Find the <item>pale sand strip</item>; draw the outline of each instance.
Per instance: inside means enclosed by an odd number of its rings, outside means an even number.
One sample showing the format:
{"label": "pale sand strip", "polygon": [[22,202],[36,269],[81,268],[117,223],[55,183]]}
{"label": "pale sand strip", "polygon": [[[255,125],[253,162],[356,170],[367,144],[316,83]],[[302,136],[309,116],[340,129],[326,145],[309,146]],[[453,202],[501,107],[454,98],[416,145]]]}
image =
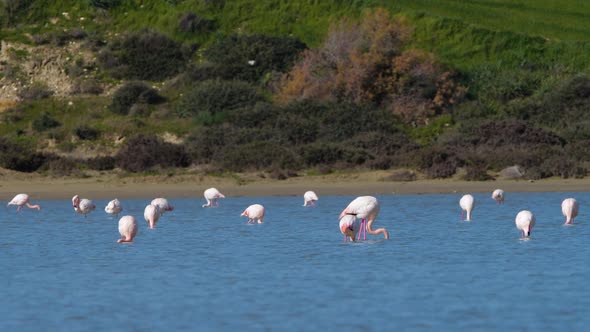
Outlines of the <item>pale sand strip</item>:
{"label": "pale sand strip", "polygon": [[305,191],[313,190],[319,195],[367,195],[392,194],[464,193],[490,192],[499,187],[507,192],[578,192],[587,191],[590,187],[590,179],[549,179],[531,182],[523,180],[517,181],[509,180],[481,182],[472,182],[452,180],[422,180],[410,182],[387,182],[378,180],[379,175],[354,174],[331,176],[312,176],[292,178],[283,181],[275,180],[260,180],[241,185],[235,180],[228,178],[195,176],[153,177],[133,177],[125,178],[107,177],[83,179],[56,179],[37,177],[14,179],[4,176],[0,178],[0,200],[8,200],[18,193],[28,193],[33,199],[70,199],[75,193],[93,199],[175,197],[189,197],[202,198],[203,191],[210,187],[216,187],[227,196],[302,196]]}

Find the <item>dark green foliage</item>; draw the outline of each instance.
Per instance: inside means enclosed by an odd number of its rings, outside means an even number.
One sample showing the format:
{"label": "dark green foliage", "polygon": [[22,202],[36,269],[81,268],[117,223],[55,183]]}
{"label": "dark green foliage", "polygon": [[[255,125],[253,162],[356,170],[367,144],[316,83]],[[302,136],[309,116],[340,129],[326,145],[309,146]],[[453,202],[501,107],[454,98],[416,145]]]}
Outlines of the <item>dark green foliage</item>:
{"label": "dark green foliage", "polygon": [[152,88],[143,82],[135,81],[126,83],[122,86],[114,93],[112,102],[109,106],[110,111],[117,114],[128,115],[130,108],[136,103],[155,104],[165,100]]}
{"label": "dark green foliage", "polygon": [[300,166],[300,162],[298,157],[293,151],[273,142],[257,141],[258,142],[249,143],[239,146],[229,146],[219,154],[220,164],[223,168],[232,171],[239,171],[261,169],[272,167],[277,167],[281,169],[296,168]]}
{"label": "dark green foliage", "polygon": [[164,142],[156,136],[149,136],[140,134],[130,138],[120,150],[115,157],[117,166],[125,170],[132,172],[140,172],[148,170],[155,166],[159,166],[164,168],[173,167],[186,167],[190,165],[191,161],[183,146]]}
{"label": "dark green foliage", "polygon": [[89,4],[94,7],[104,9],[109,9],[117,7],[121,2],[121,0],[89,0]]}
{"label": "dark green foliage", "polygon": [[179,30],[185,33],[203,33],[211,31],[215,29],[215,24],[214,20],[209,19],[199,16],[192,12],[189,12],[182,15],[179,21],[179,25],[178,26]]}
{"label": "dark green foliage", "polygon": [[39,117],[32,121],[32,127],[35,131],[40,132],[53,128],[58,127],[62,124],[61,123],[52,117],[49,113],[45,112],[43,112]]}
{"label": "dark green foliage", "polygon": [[97,58],[98,62],[103,69],[108,71],[114,76],[118,78],[123,78],[145,80],[162,80],[178,73],[183,69],[194,50],[185,47],[165,35],[155,31],[143,30],[144,31],[129,34],[114,43],[111,48],[102,50]]}
{"label": "dark green foliage", "polygon": [[0,167],[22,172],[33,172],[40,168],[45,161],[45,155],[36,152],[27,146],[21,143],[16,143],[5,137],[0,137]]}
{"label": "dark green foliage", "polygon": [[94,128],[90,127],[86,125],[81,125],[74,130],[74,132],[77,137],[82,140],[94,140],[98,138],[100,134],[100,131]]}
{"label": "dark green foliage", "polygon": [[70,158],[54,155],[48,155],[45,162],[41,169],[47,171],[50,175],[62,177],[67,176],[81,176],[82,174],[79,163],[75,160]]}
{"label": "dark green foliage", "polygon": [[232,77],[236,79],[248,81],[255,81],[260,79],[265,73],[273,71],[284,72],[291,66],[300,52],[306,48],[306,45],[298,39],[291,37],[276,37],[264,35],[232,35],[219,41],[206,50],[205,55],[208,60],[218,65],[223,77]]}
{"label": "dark green foliage", "polygon": [[463,161],[457,156],[455,152],[450,151],[437,147],[434,147],[428,148],[422,150],[420,155],[419,168],[432,178],[447,178],[452,176],[456,173],[456,168],[463,165]]}
{"label": "dark green foliage", "polygon": [[96,157],[90,158],[84,161],[84,163],[89,169],[100,171],[111,170],[115,168],[115,158],[110,156],[100,156]]}
{"label": "dark green foliage", "polygon": [[255,87],[247,83],[239,81],[232,81],[210,80],[198,84],[182,98],[178,106],[177,111],[180,116],[200,116],[202,120],[206,120],[208,116],[213,119],[217,115],[224,113],[230,114],[230,112],[240,108],[252,106],[258,101],[264,99],[258,93]]}

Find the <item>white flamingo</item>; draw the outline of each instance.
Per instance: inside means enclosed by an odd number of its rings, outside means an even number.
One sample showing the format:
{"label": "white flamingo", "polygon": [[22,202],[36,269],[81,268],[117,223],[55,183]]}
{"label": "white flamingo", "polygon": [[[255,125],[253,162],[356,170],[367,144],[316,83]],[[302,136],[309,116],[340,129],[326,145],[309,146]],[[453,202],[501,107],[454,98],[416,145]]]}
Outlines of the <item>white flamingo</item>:
{"label": "white flamingo", "polygon": [[304,205],[302,206],[307,206],[308,204],[308,202],[311,206],[315,206],[314,200],[315,201],[319,200],[318,199],[318,196],[312,191],[308,191],[304,193]]}
{"label": "white flamingo", "polygon": [[515,219],[515,223],[518,230],[522,232],[523,237],[529,237],[531,233],[532,228],[534,227],[536,221],[534,216],[533,213],[527,210],[523,210],[518,213]]}
{"label": "white flamingo", "polygon": [[75,212],[82,214],[86,217],[87,214],[95,210],[96,206],[95,205],[91,200],[87,199],[80,199],[79,195],[75,195],[72,199],[72,202]]}
{"label": "white flamingo", "polygon": [[258,204],[252,204],[240,215],[248,217],[248,224],[253,223],[256,221],[259,223],[263,223],[263,218],[265,214],[265,209],[262,205]]}
{"label": "white flamingo", "polygon": [[499,204],[503,204],[504,202],[504,191],[501,189],[495,189],[492,194],[492,198]]}
{"label": "white flamingo", "polygon": [[174,209],[174,207],[173,206],[169,204],[168,200],[165,198],[156,198],[152,200],[151,205],[155,205],[158,206],[160,214],[162,215],[165,213],[163,212],[173,211]]}
{"label": "white flamingo", "polygon": [[340,229],[344,237],[345,243],[349,239],[354,242],[357,234],[361,228],[362,224],[361,220],[357,218],[353,215],[347,214],[341,218],[339,223]]}
{"label": "white flamingo", "polygon": [[471,214],[475,204],[475,201],[473,196],[469,194],[463,196],[460,200],[460,206],[462,210],[461,219],[463,219],[464,215],[465,211],[466,213],[466,221],[471,221]]}
{"label": "white flamingo", "polygon": [[150,205],[145,206],[144,213],[144,217],[149,226],[150,229],[154,229],[156,224],[159,219],[160,215],[159,207],[155,205]]}
{"label": "white flamingo", "polygon": [[574,223],[574,219],[577,217],[579,210],[579,204],[576,199],[572,198],[568,198],[563,201],[561,206],[562,208],[562,212],[563,214],[566,218],[565,224],[569,225]]}
{"label": "white flamingo", "polygon": [[21,211],[23,207],[23,206],[27,206],[28,208],[33,209],[41,210],[41,207],[38,205],[34,205],[30,204],[29,200],[29,196],[26,194],[23,193],[16,195],[6,206],[15,205],[17,206],[17,211]]}
{"label": "white flamingo", "polygon": [[118,214],[123,211],[122,205],[118,199],[114,199],[109,202],[105,208],[105,212],[109,214],[114,214],[117,218],[118,216]]}
{"label": "white flamingo", "polygon": [[385,239],[389,239],[388,231],[384,228],[380,228],[375,230],[372,229],[372,225],[378,215],[380,208],[379,204],[376,198],[371,196],[362,196],[355,199],[343,210],[339,216],[339,220],[346,215],[353,215],[363,220],[358,237],[359,240],[364,230],[364,238],[366,241],[366,231],[370,234],[375,235],[382,233]]}
{"label": "white flamingo", "polygon": [[225,196],[215,188],[210,188],[204,191],[204,196],[207,201],[207,203],[201,206],[204,207],[210,207],[214,205],[219,207],[219,204],[217,200],[220,198],[225,198]]}
{"label": "white flamingo", "polygon": [[132,216],[127,215],[122,217],[119,221],[118,229],[120,234],[121,234],[121,238],[116,242],[121,243],[128,242],[132,242],[137,233],[138,229],[138,225],[135,218]]}

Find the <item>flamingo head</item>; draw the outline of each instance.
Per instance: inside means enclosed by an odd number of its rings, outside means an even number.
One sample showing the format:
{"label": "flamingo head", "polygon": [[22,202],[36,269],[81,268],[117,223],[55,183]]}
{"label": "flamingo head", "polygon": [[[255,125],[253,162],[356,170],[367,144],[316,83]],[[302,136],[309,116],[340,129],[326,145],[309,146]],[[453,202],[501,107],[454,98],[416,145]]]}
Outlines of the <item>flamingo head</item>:
{"label": "flamingo head", "polygon": [[80,200],[79,195],[75,195],[72,199],[72,203],[74,208],[78,207],[79,202]]}

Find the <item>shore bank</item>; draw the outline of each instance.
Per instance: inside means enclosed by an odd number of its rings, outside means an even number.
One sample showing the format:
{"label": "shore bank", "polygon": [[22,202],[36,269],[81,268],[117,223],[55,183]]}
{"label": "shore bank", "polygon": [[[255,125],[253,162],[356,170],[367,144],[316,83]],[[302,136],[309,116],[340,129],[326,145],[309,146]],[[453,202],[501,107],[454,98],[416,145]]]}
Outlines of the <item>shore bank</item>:
{"label": "shore bank", "polygon": [[389,172],[372,172],[295,177],[284,180],[274,180],[243,176],[219,177],[195,175],[161,176],[144,176],[122,177],[111,175],[86,178],[51,178],[34,175],[9,176],[5,174],[0,176],[0,199],[8,200],[18,193],[27,193],[35,199],[70,199],[75,193],[93,199],[128,198],[179,197],[201,197],[204,190],[210,187],[216,187],[227,196],[298,196],[309,190],[313,190],[319,195],[359,195],[404,194],[463,193],[491,192],[498,187],[508,192],[578,192],[590,190],[590,179],[547,179],[534,181],[520,180],[504,180],[477,182],[454,180],[421,180],[405,182],[382,181],[383,177]]}

